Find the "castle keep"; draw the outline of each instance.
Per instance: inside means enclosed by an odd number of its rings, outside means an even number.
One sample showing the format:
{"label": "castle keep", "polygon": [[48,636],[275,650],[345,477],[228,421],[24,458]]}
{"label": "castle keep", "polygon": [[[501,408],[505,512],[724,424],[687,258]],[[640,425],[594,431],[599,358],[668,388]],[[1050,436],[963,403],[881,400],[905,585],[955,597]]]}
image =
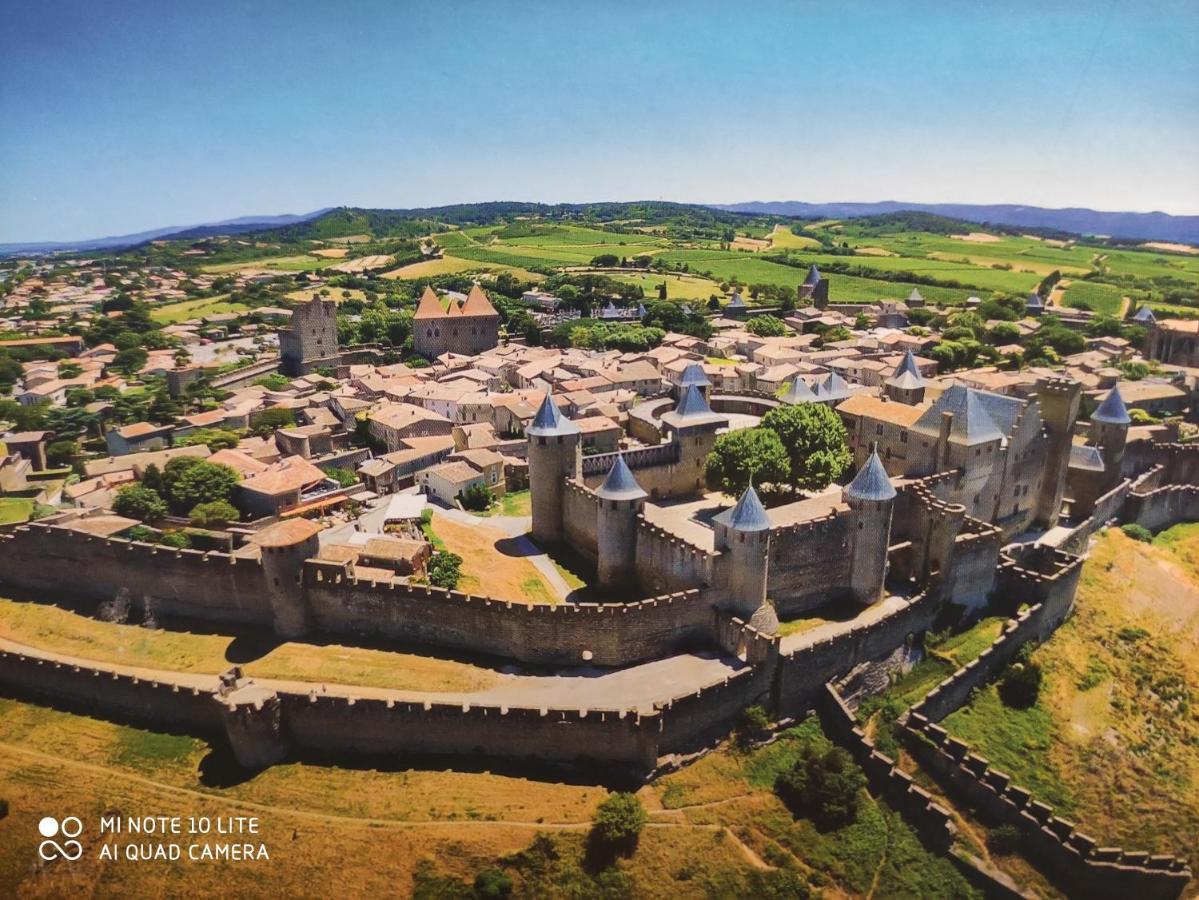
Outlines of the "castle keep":
{"label": "castle keep", "polygon": [[314,296],[310,301],[296,306],[292,313],[290,326],[279,330],[280,354],[280,368],[283,374],[294,376],[305,374],[320,366],[336,366],[339,362],[336,320],[336,303],[330,299]]}

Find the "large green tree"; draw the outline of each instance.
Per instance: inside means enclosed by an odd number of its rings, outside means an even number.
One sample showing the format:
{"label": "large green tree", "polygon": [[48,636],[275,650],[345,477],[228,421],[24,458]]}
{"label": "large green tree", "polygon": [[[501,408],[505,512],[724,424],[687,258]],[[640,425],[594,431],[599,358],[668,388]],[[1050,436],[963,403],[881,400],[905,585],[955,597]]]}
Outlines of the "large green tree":
{"label": "large green tree", "polygon": [[800,489],[813,491],[822,489],[841,475],[853,459],[848,446],[846,429],[839,415],[832,409],[822,404],[809,403],[775,408],[762,417],[762,426],[777,435],[789,458],[789,482]]}
{"label": "large green tree", "polygon": [[[199,504],[204,504],[216,501],[229,501],[235,486],[239,480],[237,472],[228,466],[192,457],[182,457],[170,460],[164,471],[164,482],[172,510],[180,514],[186,514]],[[182,460],[191,460],[185,464]]]}
{"label": "large green tree", "polygon": [[167,513],[167,505],[159,495],[151,489],[140,485],[132,485],[119,490],[113,502],[113,509],[119,515],[138,519],[145,522],[149,522],[162,518]]}
{"label": "large green tree", "polygon": [[787,451],[776,432],[765,428],[739,429],[719,436],[706,462],[705,473],[708,485],[730,494],[740,494],[752,481],[757,484],[766,483],[779,484],[788,481],[790,466]]}

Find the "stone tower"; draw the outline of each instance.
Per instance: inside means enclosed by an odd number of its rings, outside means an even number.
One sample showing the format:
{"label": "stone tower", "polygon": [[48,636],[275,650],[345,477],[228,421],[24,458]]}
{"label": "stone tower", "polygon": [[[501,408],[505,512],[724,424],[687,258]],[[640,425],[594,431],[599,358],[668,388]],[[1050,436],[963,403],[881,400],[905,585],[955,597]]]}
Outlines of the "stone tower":
{"label": "stone tower", "polygon": [[636,520],[643,507],[647,494],[640,486],[622,456],[618,455],[604,482],[594,491],[599,500],[597,524],[597,573],[600,586],[605,589],[613,589],[633,585],[636,580]]}
{"label": "stone tower", "polygon": [[804,282],[798,287],[798,298],[801,305],[806,304],[822,309],[827,307],[829,300],[828,294],[829,286],[828,279],[823,277],[814,264],[810,268]]}
{"label": "stone tower", "polygon": [[336,320],[336,304],[330,299],[314,296],[308,303],[297,305],[292,313],[290,326],[279,332],[281,369],[284,374],[295,376],[307,373],[318,365],[327,364],[336,364],[338,357],[338,346]]}
{"label": "stone tower", "polygon": [[561,414],[551,395],[547,393],[532,423],[527,430],[529,475],[532,512],[532,532],[534,539],[544,545],[562,542],[564,538],[563,532],[564,480],[568,478],[578,481],[581,475],[581,435],[577,426]]}
{"label": "stone tower", "polygon": [[1081,397],[1081,385],[1072,379],[1055,377],[1039,380],[1037,384],[1037,399],[1043,424],[1048,438],[1045,465],[1040,484],[1035,519],[1040,526],[1050,528],[1056,525],[1060,514],[1070,458],[1074,425],[1078,415]]}
{"label": "stone tower", "polygon": [[1089,442],[1099,448],[1105,468],[1105,490],[1114,486],[1120,479],[1125,447],[1131,420],[1117,385],[1110,390],[1090,418]]}
{"label": "stone tower", "polygon": [[926,385],[925,380],[918,368],[912,351],[908,350],[905,354],[904,359],[891,376],[884,382],[884,394],[890,399],[908,405],[917,405],[923,402],[925,394]]}
{"label": "stone tower", "polygon": [[853,512],[850,519],[849,551],[851,560],[850,585],[854,598],[864,605],[876,604],[882,597],[886,574],[891,522],[896,493],[875,448],[867,462],[843,492],[843,498]]}
{"label": "stone tower", "polygon": [[676,472],[672,478],[672,490],[678,493],[697,492],[702,490],[704,485],[704,464],[714,446],[718,430],[728,424],[728,419],[712,411],[698,385],[692,384],[684,388],[682,395],[675,409],[662,414],[661,420],[672,434],[679,447],[679,459]]}
{"label": "stone tower", "polygon": [[261,549],[261,563],[266,583],[266,594],[274,615],[274,630],[282,637],[295,637],[306,633],[309,623],[307,606],[302,578],[304,561],[318,555],[320,526],[306,519],[298,518],[270,525],[258,533],[254,541]]}
{"label": "stone tower", "polygon": [[803,379],[796,375],[781,398],[782,402],[791,405],[795,405],[817,401],[817,396]]}
{"label": "stone tower", "polygon": [[737,616],[765,633],[777,633],[778,619],[775,610],[767,601],[767,593],[772,525],[752,483],[743,493],[734,507],[716,518],[719,527],[717,545],[727,557],[727,602],[730,609]]}

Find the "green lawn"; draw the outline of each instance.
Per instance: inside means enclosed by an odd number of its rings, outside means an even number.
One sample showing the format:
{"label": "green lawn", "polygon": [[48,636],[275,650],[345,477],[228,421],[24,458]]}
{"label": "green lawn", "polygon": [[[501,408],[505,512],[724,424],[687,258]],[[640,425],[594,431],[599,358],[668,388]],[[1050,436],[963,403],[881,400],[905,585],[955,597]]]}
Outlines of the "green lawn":
{"label": "green lawn", "polygon": [[228,301],[229,294],[191,300],[154,306],[150,313],[152,320],[163,325],[176,324],[186,321],[220,313],[243,312],[252,308],[246,304]]}
{"label": "green lawn", "polygon": [[20,498],[0,498],[0,525],[6,525],[27,522],[34,511],[35,503],[32,499]]}
{"label": "green lawn", "polygon": [[1066,307],[1074,307],[1082,304],[1099,314],[1118,315],[1121,308],[1125,291],[1120,287],[1099,282],[1075,279],[1068,284],[1063,295],[1063,301]]}

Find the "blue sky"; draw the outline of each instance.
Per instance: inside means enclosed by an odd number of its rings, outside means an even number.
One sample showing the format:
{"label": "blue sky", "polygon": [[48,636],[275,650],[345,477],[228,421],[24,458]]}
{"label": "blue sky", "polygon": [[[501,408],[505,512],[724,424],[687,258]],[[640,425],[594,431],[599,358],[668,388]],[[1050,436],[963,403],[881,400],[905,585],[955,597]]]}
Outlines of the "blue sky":
{"label": "blue sky", "polygon": [[300,212],[331,205],[403,207],[495,199],[562,201],[641,199],[717,202],[763,199],[994,202],[1199,214],[1199,2],[1168,2],[772,2],[420,2],[78,2],[6,3],[0,49],[0,241],[75,239],[254,214]]}

